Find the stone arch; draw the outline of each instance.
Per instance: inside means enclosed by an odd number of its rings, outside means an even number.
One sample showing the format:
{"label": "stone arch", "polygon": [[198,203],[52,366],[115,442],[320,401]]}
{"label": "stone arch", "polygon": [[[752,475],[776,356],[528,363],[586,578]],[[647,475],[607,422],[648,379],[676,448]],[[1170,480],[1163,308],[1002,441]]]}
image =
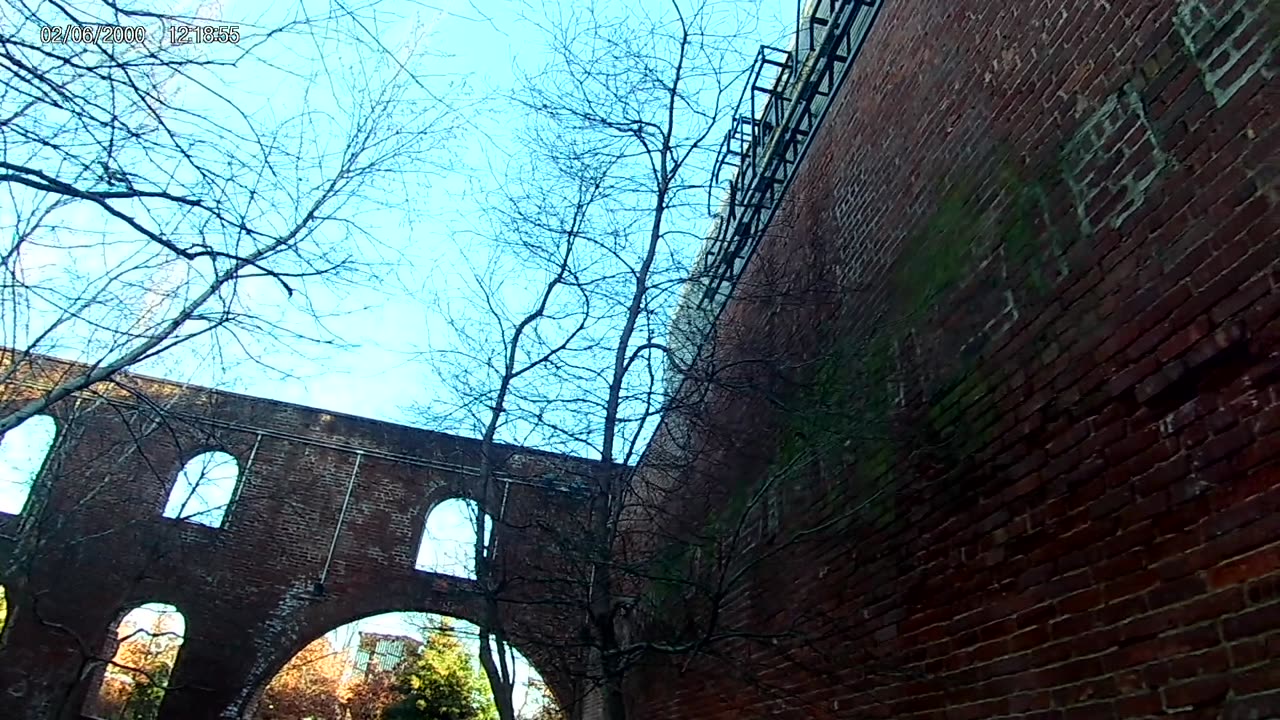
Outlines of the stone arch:
{"label": "stone arch", "polygon": [[58,424],[51,415],[42,414],[32,416],[0,437],[0,513],[19,515],[25,510],[31,490],[36,480],[44,469],[52,452],[58,432]]}
{"label": "stone arch", "polygon": [[[336,629],[369,617],[396,612],[427,613],[449,617],[482,626],[482,610],[479,598],[473,593],[464,592],[472,585],[466,580],[449,576],[439,576],[433,580],[434,590],[424,592],[423,585],[393,583],[376,591],[336,598],[310,606],[288,623],[283,632],[271,636],[272,644],[259,647],[259,654],[242,696],[222,712],[222,718],[252,718],[268,684],[296,654],[316,639]],[[568,707],[573,695],[570,676],[561,670],[565,663],[550,652],[531,643],[512,641],[512,645],[525,657],[563,707]]]}
{"label": "stone arch", "polygon": [[241,469],[236,457],[222,450],[214,449],[198,453],[187,461],[178,472],[169,490],[163,513],[164,517],[218,528],[224,525],[227,513],[241,481]]}
{"label": "stone arch", "polygon": [[[477,537],[476,520],[478,513],[483,512],[481,504],[469,497],[456,495],[441,499],[430,506],[422,522],[414,568],[420,571],[465,578],[471,580],[476,579],[475,546]],[[485,534],[487,542],[493,533],[493,517],[491,512],[486,512]]]}
{"label": "stone arch", "polygon": [[87,718],[116,717],[120,715],[119,702],[147,703],[158,708],[163,701],[168,688],[168,682],[177,664],[187,628],[185,615],[173,604],[161,602],[145,602],[120,611],[108,630],[101,657],[112,659],[107,663],[99,663],[90,675],[83,702],[83,713]]}

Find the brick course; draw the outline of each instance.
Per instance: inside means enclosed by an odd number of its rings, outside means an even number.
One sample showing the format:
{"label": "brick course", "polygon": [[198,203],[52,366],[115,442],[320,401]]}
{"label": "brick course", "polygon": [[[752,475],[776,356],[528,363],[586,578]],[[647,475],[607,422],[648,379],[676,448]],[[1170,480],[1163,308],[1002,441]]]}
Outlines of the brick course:
{"label": "brick course", "polygon": [[[774,226],[750,263],[718,327],[712,363],[762,354],[794,370],[834,357],[855,366],[889,346],[889,394],[877,375],[849,398],[888,397],[863,415],[895,439],[853,451],[890,458],[874,464],[860,458],[819,468],[784,504],[780,534],[813,526],[888,488],[879,517],[842,524],[840,533],[784,548],[741,594],[781,596],[782,615],[821,607],[825,619],[772,644],[679,660],[680,673],[645,668],[631,676],[634,717],[659,720],[761,717],[858,718],[1263,718],[1280,716],[1280,600],[1280,386],[1280,241],[1276,3],[1259,0],[1114,0],[1104,3],[942,3],[887,1],[876,29],[822,125]],[[693,482],[717,485],[728,495],[763,478],[774,459],[757,438],[788,442],[788,420],[757,396],[715,385]],[[803,288],[816,276],[843,290],[843,305],[833,310],[760,300],[756,288]],[[762,628],[777,620],[750,602],[727,605],[727,625]]]}

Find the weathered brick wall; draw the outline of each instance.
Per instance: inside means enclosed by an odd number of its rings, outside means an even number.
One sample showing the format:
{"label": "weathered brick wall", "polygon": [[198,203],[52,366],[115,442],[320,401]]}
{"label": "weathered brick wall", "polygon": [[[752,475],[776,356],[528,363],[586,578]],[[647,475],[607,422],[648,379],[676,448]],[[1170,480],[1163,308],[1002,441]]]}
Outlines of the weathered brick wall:
{"label": "weathered brick wall", "polygon": [[[427,513],[449,497],[470,497],[507,522],[495,526],[500,564],[513,570],[503,591],[506,626],[514,642],[544,674],[553,690],[572,700],[568,670],[578,659],[563,643],[578,621],[547,600],[581,574],[548,548],[580,526],[581,497],[547,487],[546,472],[572,484],[591,471],[589,462],[500,446],[501,468],[508,478],[487,499],[475,476],[480,444],[473,440],[276,402],[131,376],[54,406],[60,428],[52,462],[41,475],[23,516],[0,516],[0,584],[5,585],[10,613],[0,653],[0,718],[77,717],[83,696],[101,673],[85,660],[100,653],[124,612],[146,602],[169,602],[184,614],[187,630],[161,714],[166,718],[240,717],[278,669],[308,642],[340,625],[374,614],[395,611],[441,612],[478,623],[482,618],[479,600],[466,581],[413,569]],[[185,461],[212,448],[235,455],[241,468],[240,488],[221,528],[213,528],[162,518],[166,497]],[[17,407],[68,365],[44,359],[0,388],[6,407]]]}
{"label": "weathered brick wall", "polygon": [[[725,642],[691,660],[659,660],[631,675],[635,718],[1280,718],[1280,289],[1277,87],[1280,6],[1269,0],[1130,0],[1030,3],[890,1],[816,138],[775,228],[749,266],[742,286],[802,293],[813,287],[839,288],[841,306],[799,308],[767,293],[741,294],[722,317],[716,349],[722,364],[773,346],[776,364],[808,384],[781,413],[762,396],[727,385],[711,389],[712,424],[699,428],[709,451],[690,476],[715,478],[729,495],[771,475],[783,457],[817,438],[845,440],[772,494],[781,519],[761,521],[754,551],[778,553],[755,567],[725,605],[724,625],[779,633],[775,640]],[[815,426],[804,405],[816,398],[850,409],[837,427]],[[795,629],[786,620],[803,610],[809,618]],[[794,539],[828,521],[824,532]]]}

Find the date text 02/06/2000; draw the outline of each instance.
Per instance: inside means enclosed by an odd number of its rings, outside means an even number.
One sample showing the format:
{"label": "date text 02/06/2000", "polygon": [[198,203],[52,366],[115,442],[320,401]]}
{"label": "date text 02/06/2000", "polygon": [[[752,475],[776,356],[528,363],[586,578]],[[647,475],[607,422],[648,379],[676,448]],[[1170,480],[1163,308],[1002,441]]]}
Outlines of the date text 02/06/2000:
{"label": "date text 02/06/2000", "polygon": [[137,45],[147,41],[147,29],[143,26],[132,26],[89,24],[67,24],[40,27],[40,43],[47,45],[76,44],[114,44]]}

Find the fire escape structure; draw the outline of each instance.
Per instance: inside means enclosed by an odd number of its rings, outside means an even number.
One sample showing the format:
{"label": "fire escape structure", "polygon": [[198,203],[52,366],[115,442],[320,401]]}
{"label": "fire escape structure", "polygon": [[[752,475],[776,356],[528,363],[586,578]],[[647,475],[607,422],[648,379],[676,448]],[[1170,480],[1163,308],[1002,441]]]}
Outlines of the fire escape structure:
{"label": "fire escape structure", "polygon": [[685,365],[695,357],[777,209],[833,97],[840,88],[872,28],[884,0],[809,0],[797,13],[796,39],[790,51],[765,45],[759,50],[714,166],[713,191],[724,190],[723,202],[673,321],[673,350],[678,345]]}

